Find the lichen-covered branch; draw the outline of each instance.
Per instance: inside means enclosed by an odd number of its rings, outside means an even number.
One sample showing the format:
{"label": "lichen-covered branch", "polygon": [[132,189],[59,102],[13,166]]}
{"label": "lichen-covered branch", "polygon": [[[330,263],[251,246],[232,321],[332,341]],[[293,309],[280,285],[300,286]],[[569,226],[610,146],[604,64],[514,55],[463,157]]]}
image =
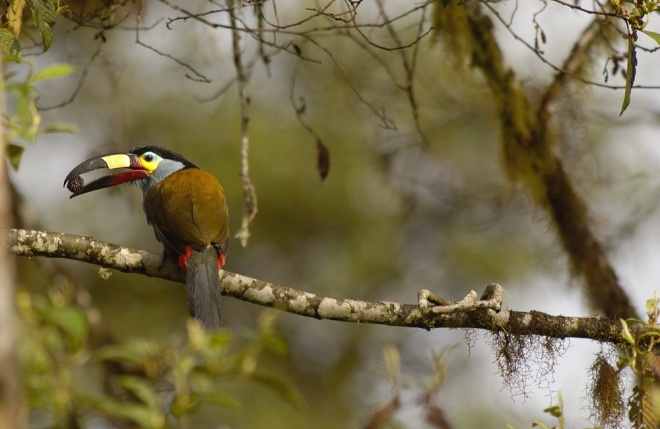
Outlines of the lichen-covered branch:
{"label": "lichen-covered branch", "polygon": [[[478,305],[472,308],[457,302],[457,311],[449,313],[438,311],[432,306],[381,301],[366,301],[326,297],[226,271],[221,271],[222,294],[248,302],[312,318],[349,322],[429,329],[438,328],[472,328],[518,335],[540,335],[555,338],[581,338],[617,344],[625,342],[621,334],[621,323],[617,320],[600,317],[575,317],[555,316],[536,311],[520,312],[503,309],[498,311]],[[161,254],[109,244],[93,238],[61,233],[16,229],[6,230],[6,241],[10,251],[19,256],[61,258],[76,260],[128,273],[135,273],[185,283],[185,274],[174,264],[167,261],[163,264]],[[639,325],[630,329],[644,329]],[[424,295],[425,302],[429,294]]]}

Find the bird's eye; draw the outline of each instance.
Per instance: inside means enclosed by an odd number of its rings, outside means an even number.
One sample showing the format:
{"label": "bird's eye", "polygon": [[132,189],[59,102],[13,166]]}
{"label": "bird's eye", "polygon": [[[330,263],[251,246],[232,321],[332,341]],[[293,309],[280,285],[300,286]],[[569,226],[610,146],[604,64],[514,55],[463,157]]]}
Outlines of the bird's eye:
{"label": "bird's eye", "polygon": [[148,162],[152,162],[154,159],[154,155],[150,153],[144,155],[144,160]]}

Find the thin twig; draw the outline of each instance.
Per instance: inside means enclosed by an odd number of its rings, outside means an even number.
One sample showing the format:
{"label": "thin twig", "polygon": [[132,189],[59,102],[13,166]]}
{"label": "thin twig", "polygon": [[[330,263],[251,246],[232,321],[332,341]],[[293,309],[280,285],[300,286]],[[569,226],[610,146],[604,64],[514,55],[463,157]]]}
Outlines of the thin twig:
{"label": "thin twig", "polygon": [[[226,93],[238,80],[236,76],[233,76],[229,81],[224,84],[220,89],[211,95],[203,97],[195,95],[192,96],[194,100],[200,103],[206,103],[217,99]],[[250,75],[260,56],[255,55],[246,66],[247,74]]]}
{"label": "thin twig", "polygon": [[[487,8],[506,29],[511,35],[515,39],[521,43],[531,51],[545,64],[557,72],[561,72],[576,80],[586,84],[602,88],[616,90],[625,89],[626,85],[610,85],[584,78],[574,73],[571,73],[554,64],[547,59],[530,44],[521,37],[508,25],[504,19],[494,8],[489,2],[481,2],[482,5]],[[640,89],[660,89],[660,85],[635,85],[631,88]]]}
{"label": "thin twig", "polygon": [[226,12],[230,12],[249,7],[257,7],[263,5],[268,0],[260,1],[256,1],[229,7],[225,8],[221,7],[222,8],[199,13],[193,13],[186,10],[177,5],[165,0],[159,0],[163,3],[173,9],[181,12],[186,15],[168,19],[166,25],[168,29],[171,29],[170,25],[175,22],[180,21],[184,22],[190,19],[197,20],[204,23],[209,22],[202,19],[202,17],[206,17],[208,16]]}
{"label": "thin twig", "polygon": [[386,46],[376,43],[367,36],[362,30],[363,25],[359,25],[354,21],[352,21],[352,28],[356,30],[370,45],[378,49],[390,51],[404,50],[413,46],[414,46],[431,32],[433,28],[430,28],[421,34],[418,34],[415,39],[406,44],[403,43],[399,37],[397,32],[393,30],[392,26],[393,20],[388,19],[380,2],[377,2],[380,12],[385,19],[386,24],[381,25],[387,29],[395,42],[395,46]]}
{"label": "thin twig", "polygon": [[582,7],[575,3],[571,3],[558,0],[551,0],[554,2],[559,4],[588,14],[592,14],[596,15],[614,17],[621,17],[617,13],[611,12],[606,12],[587,9]]}
{"label": "thin twig", "polygon": [[384,107],[379,109],[365,98],[355,84],[350,80],[346,71],[340,62],[336,59],[331,51],[327,48],[318,43],[319,42],[312,38],[305,38],[310,42],[326,53],[326,54],[335,65],[341,74],[345,82],[361,102],[371,110],[375,116],[381,120],[381,126],[386,129],[391,130],[397,130],[396,122],[387,115]]}
{"label": "thin twig", "polygon": [[[404,48],[406,47],[399,36],[399,34],[388,17],[382,0],[377,0],[377,6],[382,17],[386,22],[390,22],[386,26],[391,38],[395,41],[404,67],[406,83],[403,89],[407,95],[413,117],[413,121],[418,134],[422,140],[423,144],[428,146],[428,140],[421,127],[418,104],[415,94],[415,86],[414,84],[418,52],[421,39],[431,32],[431,28],[424,32],[424,24],[426,16],[426,9],[422,9],[421,17],[419,22],[417,34],[413,46],[412,58],[409,59]],[[361,36],[364,33],[360,32]]]}
{"label": "thin twig", "polygon": [[540,118],[543,123],[547,123],[547,118],[549,114],[549,106],[561,93],[565,86],[568,76],[576,75],[584,62],[588,58],[587,51],[597,41],[596,37],[601,29],[601,18],[595,18],[587,27],[573,46],[571,52],[562,65],[561,70],[557,72],[553,81],[546,89],[537,109]]}
{"label": "thin twig", "polygon": [[195,75],[185,74],[185,77],[193,81],[203,83],[211,83],[212,81],[202,74],[196,70],[189,64],[182,61],[170,55],[142,42],[139,39],[135,41],[137,44],[154,52],[161,56],[168,58],[192,72]]}
{"label": "thin twig", "polygon": [[136,36],[135,43],[148,49],[160,55],[172,60],[178,64],[186,68],[192,72],[196,76],[194,77],[188,74],[184,74],[187,78],[193,81],[204,83],[211,83],[211,80],[196,70],[190,65],[176,58],[169,54],[163,52],[151,46],[146,44],[140,40],[141,16],[141,7],[142,3],[140,1],[140,5],[136,17],[137,26],[136,24]]}
{"label": "thin twig", "polygon": [[46,111],[55,109],[63,107],[73,102],[82,88],[83,85],[94,61],[98,57],[106,43],[100,43],[99,45],[88,61],[84,67],[81,72],[80,78],[76,87],[74,91],[69,98],[62,102],[55,105],[43,107],[39,106],[38,109],[41,111]]}
{"label": "thin twig", "polygon": [[296,103],[295,95],[296,83],[298,75],[300,71],[300,62],[295,62],[294,70],[292,74],[291,85],[289,93],[289,99],[292,106],[296,114],[296,117],[300,125],[317,141],[321,139],[318,133],[303,119],[303,116],[306,112],[307,108],[304,97],[299,97],[300,105]]}

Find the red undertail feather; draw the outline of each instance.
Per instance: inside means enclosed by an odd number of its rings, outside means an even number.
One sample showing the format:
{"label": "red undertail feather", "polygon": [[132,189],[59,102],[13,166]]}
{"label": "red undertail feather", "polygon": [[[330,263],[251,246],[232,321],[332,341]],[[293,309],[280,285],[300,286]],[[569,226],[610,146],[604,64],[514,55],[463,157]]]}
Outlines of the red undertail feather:
{"label": "red undertail feather", "polygon": [[[192,252],[190,247],[188,246],[184,255],[178,255],[178,264],[181,269],[185,271],[187,267],[189,258],[191,257]],[[217,265],[218,269],[222,269],[226,262],[226,254],[223,252],[219,252],[217,260]]]}
{"label": "red undertail feather", "polygon": [[186,248],[186,253],[183,255],[179,255],[178,258],[178,262],[179,266],[182,270],[186,270],[189,258],[191,257],[192,251],[191,249],[188,245]]}

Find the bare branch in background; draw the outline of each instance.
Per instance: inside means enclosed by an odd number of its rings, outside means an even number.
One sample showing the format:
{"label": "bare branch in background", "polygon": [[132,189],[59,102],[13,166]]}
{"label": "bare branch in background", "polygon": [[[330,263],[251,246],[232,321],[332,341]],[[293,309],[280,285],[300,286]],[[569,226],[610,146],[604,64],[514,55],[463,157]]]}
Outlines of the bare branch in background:
{"label": "bare branch in background", "polygon": [[[0,289],[0,325],[2,329],[2,335],[0,335],[0,365],[3,369],[0,373],[0,428],[18,428],[18,411],[20,394],[16,358],[16,345],[18,322],[16,311],[15,284],[15,262],[13,256],[7,252],[7,236],[0,236]],[[3,144],[0,150],[0,229],[8,227],[8,223],[12,217],[12,206],[8,174],[6,170],[8,163],[5,162],[5,148]],[[0,117],[4,117],[5,107],[4,91],[0,91]],[[0,76],[3,76],[3,58],[0,54]],[[0,136],[3,136],[3,121],[0,121]]]}
{"label": "bare branch in background", "polygon": [[[242,247],[246,247],[248,243],[250,235],[249,226],[256,215],[258,210],[258,204],[257,195],[249,173],[249,137],[248,133],[249,115],[248,111],[249,103],[249,98],[247,90],[248,76],[242,62],[242,54],[240,44],[240,34],[235,10],[231,6],[229,12],[232,31],[232,51],[238,87],[241,116],[241,123],[240,127],[241,135],[241,174],[243,186],[244,198],[244,203],[242,220],[240,229],[236,236],[240,241]],[[233,6],[233,1],[228,4]]]}
{"label": "bare branch in background", "polygon": [[[415,92],[414,80],[420,44],[421,39],[425,37],[432,31],[431,27],[424,32],[426,17],[426,9],[423,9],[419,21],[416,37],[412,45],[413,51],[410,59],[407,55],[405,48],[410,47],[410,44],[404,44],[388,16],[382,0],[378,0],[377,3],[381,16],[385,19],[386,27],[390,36],[395,42],[404,68],[406,81],[403,89],[407,95],[413,117],[414,124],[418,134],[425,145],[430,144],[420,124],[419,108]],[[366,38],[362,32],[359,33]]]}
{"label": "bare branch in background", "polygon": [[191,71],[195,75],[193,76],[186,74],[185,76],[189,79],[196,82],[205,83],[211,83],[211,80],[196,70],[189,64],[178,59],[169,54],[163,52],[151,46],[146,44],[140,40],[141,16],[141,6],[136,15],[137,26],[136,27],[136,34],[135,43],[148,49],[156,53],[161,56],[163,56],[172,60],[183,67]]}
{"label": "bare branch in background", "polygon": [[601,27],[602,23],[598,17],[588,25],[574,45],[570,53],[564,62],[561,71],[557,72],[553,81],[546,89],[540,102],[537,110],[542,125],[546,125],[550,114],[549,107],[565,90],[570,77],[578,74],[579,70],[589,58],[587,54],[599,40],[596,36],[602,31]]}

